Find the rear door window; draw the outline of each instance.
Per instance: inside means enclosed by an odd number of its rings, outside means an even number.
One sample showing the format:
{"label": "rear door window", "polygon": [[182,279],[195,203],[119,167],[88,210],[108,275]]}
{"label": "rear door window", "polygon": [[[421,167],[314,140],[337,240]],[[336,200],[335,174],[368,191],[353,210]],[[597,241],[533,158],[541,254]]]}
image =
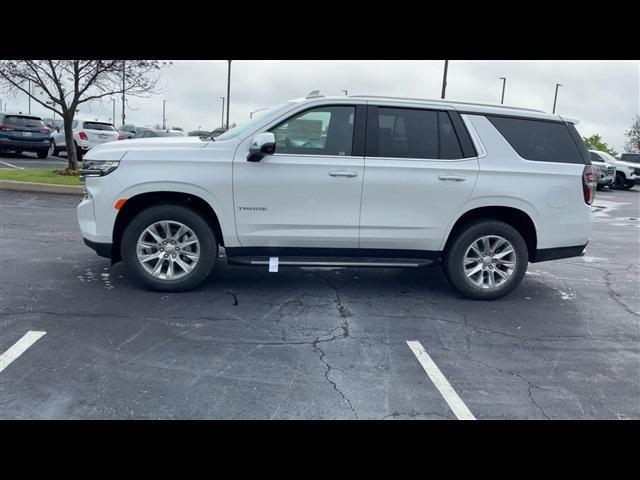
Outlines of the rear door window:
{"label": "rear door window", "polygon": [[438,112],[439,132],[439,158],[444,159],[460,159],[464,157],[459,140],[456,133],[450,118],[447,112]]}
{"label": "rear door window", "polygon": [[438,120],[436,111],[412,109],[378,107],[378,156],[382,157],[405,158],[438,158]]}
{"label": "rear door window", "polygon": [[115,127],[112,124],[95,122],[84,122],[84,129],[92,130],[111,131],[116,131]]}
{"label": "rear door window", "polygon": [[527,160],[566,163],[584,163],[581,151],[565,123],[509,117],[503,117],[487,115],[487,118],[521,157]]}
{"label": "rear door window", "polygon": [[40,118],[15,115],[5,115],[3,122],[4,124],[12,127],[21,128],[46,128],[46,126]]}

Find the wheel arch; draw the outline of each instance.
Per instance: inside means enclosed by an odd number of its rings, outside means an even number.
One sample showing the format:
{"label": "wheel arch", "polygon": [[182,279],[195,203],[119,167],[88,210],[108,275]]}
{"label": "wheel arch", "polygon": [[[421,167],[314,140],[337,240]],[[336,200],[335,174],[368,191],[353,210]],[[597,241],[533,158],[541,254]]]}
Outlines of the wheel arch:
{"label": "wheel arch", "polygon": [[166,191],[161,190],[139,193],[126,200],[116,217],[113,229],[112,256],[112,263],[120,261],[121,257],[120,247],[123,234],[126,227],[129,223],[138,213],[151,206],[162,204],[167,204],[182,205],[191,208],[202,215],[213,231],[219,244],[224,247],[225,245],[224,238],[219,217],[213,207],[204,199],[196,194],[176,191]]}
{"label": "wheel arch", "polygon": [[443,250],[446,252],[450,247],[459,232],[468,224],[481,220],[499,220],[508,224],[517,230],[522,236],[528,248],[529,261],[533,261],[538,243],[538,231],[535,223],[530,214],[519,208],[510,206],[481,206],[469,210],[460,215],[450,229]]}

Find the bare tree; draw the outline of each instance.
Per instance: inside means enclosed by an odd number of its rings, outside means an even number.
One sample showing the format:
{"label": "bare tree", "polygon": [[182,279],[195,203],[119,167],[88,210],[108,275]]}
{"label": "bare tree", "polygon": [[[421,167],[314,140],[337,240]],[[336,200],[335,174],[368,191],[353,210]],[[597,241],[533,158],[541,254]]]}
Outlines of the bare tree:
{"label": "bare tree", "polygon": [[[141,97],[149,96],[157,91],[158,84],[157,71],[168,63],[155,60],[0,60],[0,77],[5,91],[11,94],[22,92],[47,109],[53,111],[62,117],[65,134],[65,142],[67,146],[74,146],[72,127],[73,119],[80,104],[119,94]],[[75,148],[67,148],[68,168],[78,169],[78,156]],[[42,96],[37,96],[34,92],[39,90]],[[33,87],[29,91],[29,81]]]}

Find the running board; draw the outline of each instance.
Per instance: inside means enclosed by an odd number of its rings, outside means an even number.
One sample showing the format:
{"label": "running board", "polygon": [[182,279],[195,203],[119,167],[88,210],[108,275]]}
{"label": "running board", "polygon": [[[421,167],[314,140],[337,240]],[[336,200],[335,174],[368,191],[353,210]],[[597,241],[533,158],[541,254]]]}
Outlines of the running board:
{"label": "running board", "polygon": [[[328,258],[324,257],[320,259],[316,257],[312,258],[306,257],[278,257],[278,265],[299,267],[303,266],[318,267],[376,267],[399,268],[413,268],[427,266],[437,263],[437,260],[432,259],[390,258],[342,257]],[[227,258],[229,265],[255,266],[269,266],[269,257],[232,256]]]}

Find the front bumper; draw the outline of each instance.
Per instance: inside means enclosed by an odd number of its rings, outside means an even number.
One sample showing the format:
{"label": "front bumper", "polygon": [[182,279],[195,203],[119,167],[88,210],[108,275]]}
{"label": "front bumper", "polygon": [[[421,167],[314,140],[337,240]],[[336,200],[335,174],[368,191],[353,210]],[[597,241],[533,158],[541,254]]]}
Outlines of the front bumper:
{"label": "front bumper", "polygon": [[112,257],[112,243],[105,243],[95,242],[83,237],[83,240],[85,244],[96,252],[98,256],[111,259]]}

